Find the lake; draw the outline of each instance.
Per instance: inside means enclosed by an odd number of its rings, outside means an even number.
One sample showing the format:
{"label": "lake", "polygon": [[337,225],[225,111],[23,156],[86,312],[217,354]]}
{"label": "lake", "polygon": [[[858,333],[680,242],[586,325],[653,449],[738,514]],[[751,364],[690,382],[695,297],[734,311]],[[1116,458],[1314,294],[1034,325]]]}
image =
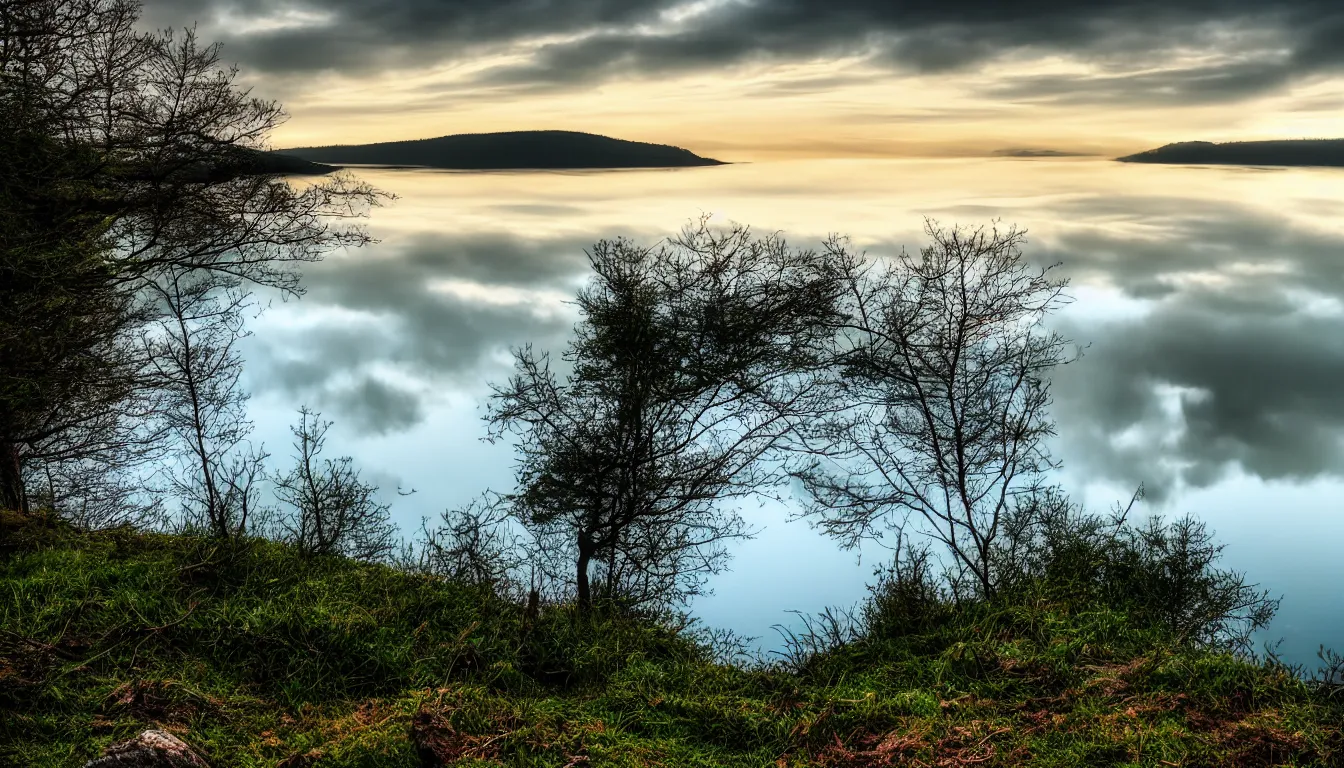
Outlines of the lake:
{"label": "lake", "polygon": [[[399,198],[372,213],[367,226],[381,243],[307,266],[303,300],[277,301],[255,322],[245,350],[257,437],[283,463],[294,409],[305,402],[335,421],[328,451],[352,455],[381,486],[405,530],[488,489],[509,490],[514,456],[507,445],[486,445],[480,416],[490,383],[509,375],[509,347],[528,343],[559,353],[576,316],[567,301],[586,278],[585,246],[618,235],[651,245],[700,215],[783,233],[794,246],[817,246],[826,235],[839,232],[873,255],[922,246],[925,216],[947,225],[1015,224],[1028,230],[1027,255],[1036,262],[1061,264],[1076,300],[1053,321],[1084,349],[1082,358],[1056,375],[1057,452],[1064,488],[1091,508],[1104,511],[1145,484],[1144,514],[1198,515],[1226,545],[1224,563],[1285,598],[1265,641],[1280,639],[1284,658],[1313,666],[1321,642],[1344,651],[1344,218],[1344,170],[1199,168],[1122,164],[1096,158],[996,159],[806,160],[653,171],[464,173],[424,170],[359,169],[358,175]],[[774,623],[798,624],[790,609],[812,612],[859,601],[879,555],[844,553],[775,504],[744,510],[761,535],[737,547],[732,571],[712,580],[715,593],[692,606],[702,620],[777,644]]]}

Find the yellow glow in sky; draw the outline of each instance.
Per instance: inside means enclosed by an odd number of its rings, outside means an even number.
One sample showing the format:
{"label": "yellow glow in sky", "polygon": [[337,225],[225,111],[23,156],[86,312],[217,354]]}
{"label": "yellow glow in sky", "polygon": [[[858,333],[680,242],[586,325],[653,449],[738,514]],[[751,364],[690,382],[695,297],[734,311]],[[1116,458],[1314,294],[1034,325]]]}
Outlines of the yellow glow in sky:
{"label": "yellow glow in sky", "polygon": [[[586,131],[632,140],[671,144],[728,161],[753,161],[773,158],[945,156],[985,155],[1001,149],[1032,148],[1105,155],[1125,154],[1176,141],[1307,137],[1339,134],[1341,106],[1336,82],[1315,82],[1251,101],[1192,105],[1117,104],[1100,106],[995,95],[996,87],[1019,80],[1057,76],[1093,77],[1099,90],[1118,79],[1097,67],[1059,57],[998,66],[994,71],[941,75],[900,75],[867,66],[857,60],[739,67],[727,72],[618,80],[570,90],[523,92],[511,87],[481,87],[471,82],[482,71],[523,60],[520,53],[503,53],[466,64],[421,71],[392,72],[360,79],[332,76],[279,89],[292,119],[273,136],[276,147],[363,143],[433,137],[457,133],[547,129]],[[268,82],[254,82],[259,94],[266,95]]]}

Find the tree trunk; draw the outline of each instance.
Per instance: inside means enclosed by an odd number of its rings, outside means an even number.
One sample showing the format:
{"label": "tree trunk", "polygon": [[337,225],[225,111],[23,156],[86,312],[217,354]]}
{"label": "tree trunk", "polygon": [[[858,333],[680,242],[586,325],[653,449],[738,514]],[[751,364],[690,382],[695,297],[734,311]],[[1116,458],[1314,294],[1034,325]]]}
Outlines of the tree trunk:
{"label": "tree trunk", "polygon": [[539,590],[534,588],[529,591],[523,622],[524,628],[529,628],[539,619]]}
{"label": "tree trunk", "polygon": [[578,549],[578,556],[576,566],[577,602],[579,614],[583,616],[590,615],[592,604],[588,571],[592,553],[591,548],[586,542],[580,542]]}
{"label": "tree trunk", "polygon": [[16,510],[24,513],[28,513],[28,505],[22,479],[19,449],[17,444],[6,442],[0,442],[0,509]]}

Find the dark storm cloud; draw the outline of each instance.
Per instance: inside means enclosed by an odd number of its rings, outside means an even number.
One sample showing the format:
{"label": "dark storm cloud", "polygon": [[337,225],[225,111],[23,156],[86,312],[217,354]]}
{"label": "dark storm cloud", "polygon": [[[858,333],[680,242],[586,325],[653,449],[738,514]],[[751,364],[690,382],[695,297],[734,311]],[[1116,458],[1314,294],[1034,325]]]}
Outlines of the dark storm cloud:
{"label": "dark storm cloud", "polygon": [[[451,237],[435,233],[412,236],[396,248],[395,269],[422,277],[449,277],[487,284],[520,287],[537,287],[556,286],[586,274],[588,263],[585,253],[592,242],[578,239],[549,239],[531,240],[505,234],[487,234]],[[497,206],[507,212],[551,216],[582,210],[571,206],[521,204]],[[314,290],[325,290],[322,282],[314,284]]]}
{"label": "dark storm cloud", "polygon": [[[1161,197],[1097,197],[1056,204],[1054,210],[1066,220],[1095,223],[1064,234],[1033,249],[1033,255],[1042,261],[1062,262],[1071,274],[1081,278],[1103,277],[1136,298],[1156,298],[1181,292],[1178,280],[1189,273],[1221,274],[1238,288],[1228,297],[1244,300],[1257,294],[1279,299],[1287,289],[1344,297],[1344,239],[1335,233],[1307,229],[1283,217],[1234,204]],[[1273,272],[1240,278],[1226,273],[1240,265]],[[1338,209],[1324,213],[1344,213]]]}
{"label": "dark storm cloud", "polygon": [[1156,106],[1166,105],[1177,106],[1195,101],[1209,103],[1234,101],[1282,87],[1304,73],[1289,63],[1269,60],[1221,65],[1169,69],[1138,74],[1076,75],[1054,75],[1011,78],[986,89],[983,94],[992,98],[1045,103],[1074,104],[1108,104],[1143,103]]}
{"label": "dark storm cloud", "polygon": [[[557,350],[574,321],[567,311],[538,312],[533,303],[500,303],[465,296],[440,286],[445,280],[487,291],[546,290],[568,297],[586,274],[585,241],[558,239],[528,241],[503,235],[451,237],[422,235],[375,246],[346,259],[331,259],[312,265],[303,276],[307,291],[300,308],[319,316],[323,309],[343,311],[318,328],[268,328],[265,345],[252,352],[263,389],[274,388],[328,410],[365,432],[379,433],[409,428],[423,417],[425,398],[446,387],[476,386],[484,378],[507,375],[503,367],[490,372],[492,356],[526,343]],[[398,382],[384,372],[388,369],[405,372],[412,381]]]}
{"label": "dark storm cloud", "polygon": [[[1273,88],[1301,75],[1337,70],[1344,62],[1344,4],[1332,0],[1097,0],[1064,4],[1054,0],[830,0],[729,0],[698,4],[674,0],[333,0],[320,3],[277,0],[149,0],[149,20],[159,24],[201,22],[246,66],[276,73],[363,72],[468,59],[486,51],[540,45],[526,62],[486,72],[482,82],[533,88],[580,85],[615,76],[714,69],[743,62],[858,57],[895,69],[934,72],[965,68],[1010,56],[1075,54],[1120,72],[1100,78],[1036,77],[992,85],[1001,95],[1025,99],[1183,101],[1228,99]],[[1166,55],[1178,49],[1229,55],[1227,65],[1167,66]],[[285,13],[327,14],[328,24],[284,27]]]}
{"label": "dark storm cloud", "polygon": [[[527,38],[635,23],[656,9],[657,3],[620,0],[334,0],[313,1],[261,0],[146,0],[146,21],[162,26],[179,26],[199,21],[229,45],[229,53],[252,67],[278,72],[332,70],[355,72],[374,70],[390,65],[430,64],[456,58],[490,44],[505,44]],[[306,16],[327,21],[310,25],[284,24],[287,18]]]}
{"label": "dark storm cloud", "polygon": [[334,410],[352,417],[352,428],[366,434],[384,434],[404,430],[418,423],[424,416],[422,403],[415,392],[404,389],[371,376],[366,376],[352,386],[335,389],[329,393],[327,398]]}
{"label": "dark storm cloud", "polygon": [[[1267,480],[1299,480],[1327,474],[1344,475],[1341,438],[1344,434],[1344,337],[1341,317],[1314,317],[1297,312],[1289,303],[1241,301],[1215,294],[1186,296],[1140,320],[1072,329],[1073,335],[1093,335],[1093,345],[1081,361],[1058,377],[1059,397],[1056,412],[1075,436],[1064,452],[1076,467],[1080,459],[1090,476],[1099,470],[1120,481],[1145,483],[1160,498],[1178,481],[1199,487],[1213,483],[1235,467]],[[1128,430],[1128,441],[1115,441]]]}
{"label": "dark storm cloud", "polygon": [[1074,470],[1131,484],[1144,483],[1159,499],[1179,483],[1203,487],[1236,468],[1264,479],[1303,479],[1323,475],[1344,476],[1344,399],[1338,396],[1344,389],[1344,234],[1311,231],[1289,219],[1238,206],[1165,199],[1104,198],[1074,203],[1079,219],[1101,223],[1031,249],[1040,260],[1060,259],[1072,275],[1092,282],[1101,277],[1132,297],[1153,300],[1151,312],[1123,320],[1076,320],[1064,330],[1078,342],[1090,344],[1081,360],[1058,373],[1056,414],[1067,437],[1060,453]]}

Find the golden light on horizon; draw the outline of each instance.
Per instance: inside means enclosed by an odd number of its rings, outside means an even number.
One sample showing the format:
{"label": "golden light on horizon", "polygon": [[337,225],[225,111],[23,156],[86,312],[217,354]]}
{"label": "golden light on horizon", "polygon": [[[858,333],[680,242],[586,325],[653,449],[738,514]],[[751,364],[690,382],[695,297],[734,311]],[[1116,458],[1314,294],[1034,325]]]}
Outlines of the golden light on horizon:
{"label": "golden light on horizon", "polygon": [[[276,147],[366,143],[436,137],[449,134],[523,130],[573,130],[678,146],[731,162],[814,157],[938,157],[981,156],[1012,148],[1114,156],[1183,140],[1227,140],[1328,135],[1338,131],[1344,101],[1332,98],[1337,83],[1319,78],[1238,100],[1178,101],[1168,97],[1160,81],[1167,69],[1236,66],[1237,55],[1203,50],[1178,50],[1159,63],[1118,69],[1114,63],[1061,54],[1004,56],[991,66],[925,74],[877,66],[864,54],[794,61],[771,59],[681,72],[610,75],[589,81],[538,86],[490,80],[492,74],[527,65],[549,46],[565,44],[566,38],[514,42],[475,57],[435,65],[355,74],[322,73],[302,76],[249,75],[258,95],[280,97],[293,118],[272,137]],[[1129,79],[1156,78],[1151,90],[1127,101],[1118,95]],[[1053,92],[1077,81],[1092,92]]]}

